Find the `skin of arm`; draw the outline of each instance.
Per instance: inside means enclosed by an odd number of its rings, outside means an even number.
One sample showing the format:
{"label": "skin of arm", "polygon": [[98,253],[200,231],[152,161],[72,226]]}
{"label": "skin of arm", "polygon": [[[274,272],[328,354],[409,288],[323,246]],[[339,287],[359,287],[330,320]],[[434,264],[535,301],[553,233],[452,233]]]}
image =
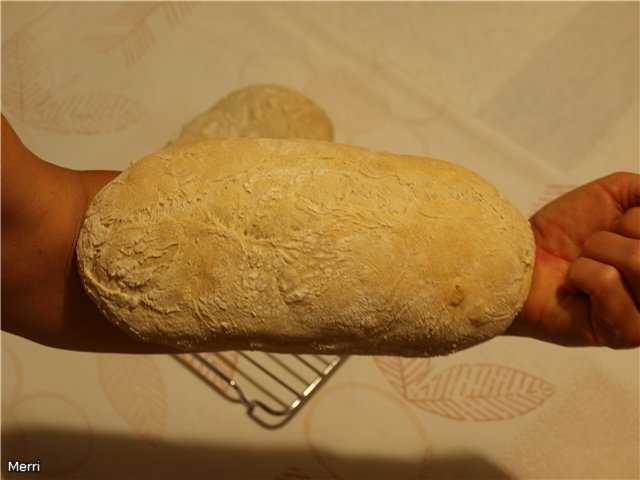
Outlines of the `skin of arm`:
{"label": "skin of arm", "polygon": [[108,322],[83,290],[76,263],[75,246],[85,213],[91,201],[100,189],[120,173],[112,171],[74,171],[45,162],[26,148],[6,119],[2,116],[2,141],[1,220],[2,228],[1,289],[2,301],[1,314],[3,330],[52,347],[75,350],[105,352],[148,353],[172,353],[167,347],[139,342]]}

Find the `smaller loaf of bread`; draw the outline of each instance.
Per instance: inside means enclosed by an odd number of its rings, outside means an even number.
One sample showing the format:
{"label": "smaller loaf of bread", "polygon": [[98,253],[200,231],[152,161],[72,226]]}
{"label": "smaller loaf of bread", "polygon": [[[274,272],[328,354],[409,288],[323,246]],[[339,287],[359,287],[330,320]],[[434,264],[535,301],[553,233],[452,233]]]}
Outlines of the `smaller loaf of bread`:
{"label": "smaller loaf of bread", "polygon": [[226,95],[210,108],[189,121],[168,144],[173,146],[185,144],[206,138],[232,138],[239,137],[262,138],[294,138],[333,141],[333,125],[324,110],[309,98],[301,93],[284,86],[265,84],[257,84],[244,87]]}
{"label": "smaller loaf of bread", "polygon": [[428,356],[445,354],[483,342],[503,332],[521,308],[529,290],[533,268],[534,240],[528,221],[489,182],[462,166],[439,160],[373,151],[364,148],[307,140],[241,139],[208,140],[166,149],[136,161],[97,195],[88,210],[77,244],[79,270],[86,291],[108,319],[138,339],[190,350],[250,349],[277,352]]}

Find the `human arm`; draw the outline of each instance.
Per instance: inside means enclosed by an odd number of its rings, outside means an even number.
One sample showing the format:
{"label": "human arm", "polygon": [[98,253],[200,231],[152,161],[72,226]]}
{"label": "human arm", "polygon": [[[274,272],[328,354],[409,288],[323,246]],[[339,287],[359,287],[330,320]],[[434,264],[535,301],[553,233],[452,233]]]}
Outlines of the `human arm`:
{"label": "human arm", "polygon": [[[116,176],[119,172],[99,171],[73,171],[44,162],[25,147],[6,120],[2,116],[2,329],[51,346],[78,350],[149,353],[168,352],[167,347],[136,341],[106,320],[83,290],[76,265],[75,246],[85,212],[96,193]],[[546,206],[531,219],[536,241],[536,260],[532,287],[524,307],[507,333],[531,337],[565,345],[608,345],[614,347],[632,347],[640,345],[640,315],[638,308],[640,293],[640,175],[620,172],[578,188]]]}
{"label": "human arm", "polygon": [[85,212],[96,193],[119,173],[111,171],[74,171],[45,162],[26,148],[6,119],[2,115],[2,258],[1,262],[2,272],[2,329],[52,347],[76,350],[137,353],[163,353],[172,351],[167,348],[137,341],[107,321],[83,290],[76,265],[75,246]]}

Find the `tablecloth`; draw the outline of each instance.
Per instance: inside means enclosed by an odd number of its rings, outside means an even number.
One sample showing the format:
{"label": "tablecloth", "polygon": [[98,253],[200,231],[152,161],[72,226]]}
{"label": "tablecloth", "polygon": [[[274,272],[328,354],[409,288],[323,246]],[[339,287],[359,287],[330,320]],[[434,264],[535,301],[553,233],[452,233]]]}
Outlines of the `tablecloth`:
{"label": "tablecloth", "polygon": [[[260,82],[283,85],[304,93],[326,110],[335,127],[337,142],[446,159],[468,166],[492,182],[526,215],[569,188],[618,170],[639,171],[638,3],[583,2],[302,2],[2,2],[2,110],[28,147],[47,161],[76,169],[124,169],[131,160],[162,147],[182,125],[233,90]],[[350,357],[287,425],[268,431],[250,420],[242,407],[223,398],[171,357],[80,353],[52,349],[3,332],[2,337],[2,470],[5,477],[9,460],[39,461],[41,478],[207,478],[297,480],[324,478],[366,479],[443,478],[639,478],[639,350],[616,351],[602,348],[565,348],[529,339],[501,337],[451,356],[427,359]]]}

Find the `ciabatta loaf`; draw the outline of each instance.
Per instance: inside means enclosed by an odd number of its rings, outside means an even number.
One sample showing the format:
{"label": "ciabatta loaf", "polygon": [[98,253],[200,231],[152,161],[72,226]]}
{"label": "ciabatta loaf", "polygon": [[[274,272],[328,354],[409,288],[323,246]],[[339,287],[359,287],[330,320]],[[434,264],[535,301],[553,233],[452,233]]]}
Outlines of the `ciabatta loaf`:
{"label": "ciabatta loaf", "polygon": [[530,287],[534,258],[534,240],[528,221],[489,183],[471,171],[454,163],[309,140],[241,139],[207,140],[163,150],[136,161],[98,194],[90,206],[77,243],[79,269],[86,290],[108,319],[140,340],[173,346],[185,350],[210,350],[253,349],[280,352],[427,356],[445,354],[483,342],[505,331],[522,306]]}
{"label": "ciabatta loaf", "polygon": [[182,145],[206,138],[229,138],[234,137],[267,138],[296,138],[329,141],[333,141],[333,125],[324,110],[309,98],[301,93],[284,86],[265,84],[249,85],[234,91],[225,96],[209,109],[189,121],[171,141],[170,145]]}

